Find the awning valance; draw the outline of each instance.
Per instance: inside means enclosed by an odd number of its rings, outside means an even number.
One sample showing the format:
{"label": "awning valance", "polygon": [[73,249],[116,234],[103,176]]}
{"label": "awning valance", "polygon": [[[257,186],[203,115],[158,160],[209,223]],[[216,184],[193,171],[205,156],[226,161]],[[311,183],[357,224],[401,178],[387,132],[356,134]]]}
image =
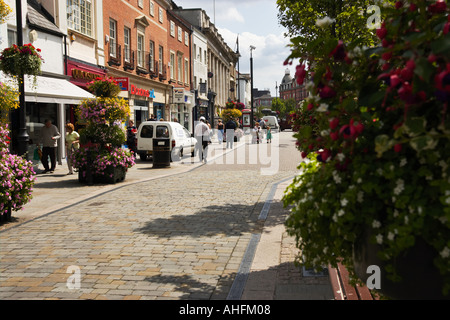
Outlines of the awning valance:
{"label": "awning valance", "polygon": [[95,98],[95,96],[65,79],[40,76],[36,76],[36,86],[34,86],[34,81],[33,77],[24,76],[25,88],[25,101],[28,102],[53,103],[64,104],[78,104],[82,100],[88,98]]}

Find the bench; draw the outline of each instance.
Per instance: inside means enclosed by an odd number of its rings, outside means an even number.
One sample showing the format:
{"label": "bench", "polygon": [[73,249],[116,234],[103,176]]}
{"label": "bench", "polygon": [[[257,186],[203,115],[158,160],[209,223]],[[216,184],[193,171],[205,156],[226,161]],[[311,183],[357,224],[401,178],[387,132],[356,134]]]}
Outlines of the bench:
{"label": "bench", "polygon": [[339,262],[337,268],[335,268],[330,265],[328,267],[331,284],[335,300],[378,300],[378,296],[376,294],[372,294],[370,290],[365,286],[356,285],[354,286],[349,283],[349,273],[347,269]]}

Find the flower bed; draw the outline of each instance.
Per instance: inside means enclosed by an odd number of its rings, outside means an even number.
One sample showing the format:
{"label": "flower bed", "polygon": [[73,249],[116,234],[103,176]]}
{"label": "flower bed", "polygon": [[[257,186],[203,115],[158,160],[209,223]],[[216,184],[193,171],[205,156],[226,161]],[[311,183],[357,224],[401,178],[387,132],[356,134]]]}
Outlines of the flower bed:
{"label": "flower bed", "polygon": [[2,216],[11,214],[11,211],[17,211],[23,208],[24,205],[32,199],[32,188],[35,182],[34,172],[31,161],[28,161],[19,156],[9,153],[8,147],[10,138],[9,137],[9,132],[7,124],[0,126],[0,213]]}

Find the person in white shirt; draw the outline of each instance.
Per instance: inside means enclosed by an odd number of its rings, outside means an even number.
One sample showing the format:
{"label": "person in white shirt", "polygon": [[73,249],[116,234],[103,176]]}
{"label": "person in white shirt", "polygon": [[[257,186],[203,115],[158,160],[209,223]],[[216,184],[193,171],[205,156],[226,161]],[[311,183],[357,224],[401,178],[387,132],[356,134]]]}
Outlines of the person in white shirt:
{"label": "person in white shirt", "polygon": [[[52,124],[51,120],[46,119],[44,123],[44,127],[42,127],[40,136],[43,147],[42,154],[42,163],[44,167],[44,173],[48,172],[53,173],[56,167],[56,149],[58,144],[57,142],[61,135],[57,127]],[[49,169],[48,157],[50,157],[51,166]]]}
{"label": "person in white shirt", "polygon": [[207,160],[207,156],[208,146],[210,143],[210,130],[207,124],[206,125],[206,121],[205,117],[201,116],[198,123],[195,127],[194,131],[194,135],[197,140],[196,148],[196,152],[199,152],[199,157],[200,161],[204,161],[206,164]]}

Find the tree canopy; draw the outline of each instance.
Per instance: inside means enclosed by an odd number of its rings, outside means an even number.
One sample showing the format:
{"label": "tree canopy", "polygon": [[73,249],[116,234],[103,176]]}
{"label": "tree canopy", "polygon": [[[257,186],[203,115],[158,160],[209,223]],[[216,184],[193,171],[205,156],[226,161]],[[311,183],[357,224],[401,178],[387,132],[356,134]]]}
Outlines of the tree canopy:
{"label": "tree canopy", "polygon": [[[321,45],[318,42],[324,33],[335,38],[346,42],[357,39],[359,40],[359,45],[372,46],[376,40],[375,30],[368,27],[374,20],[374,0],[356,0],[352,1],[336,0],[320,0],[316,1],[308,0],[277,0],[279,23],[287,29],[286,36],[291,38],[291,45],[294,49],[289,59],[296,58],[307,59],[313,50],[311,50],[311,46]],[[332,22],[328,27],[324,28],[317,25],[317,21],[328,17]],[[383,2],[381,1],[375,1],[377,3]]]}

